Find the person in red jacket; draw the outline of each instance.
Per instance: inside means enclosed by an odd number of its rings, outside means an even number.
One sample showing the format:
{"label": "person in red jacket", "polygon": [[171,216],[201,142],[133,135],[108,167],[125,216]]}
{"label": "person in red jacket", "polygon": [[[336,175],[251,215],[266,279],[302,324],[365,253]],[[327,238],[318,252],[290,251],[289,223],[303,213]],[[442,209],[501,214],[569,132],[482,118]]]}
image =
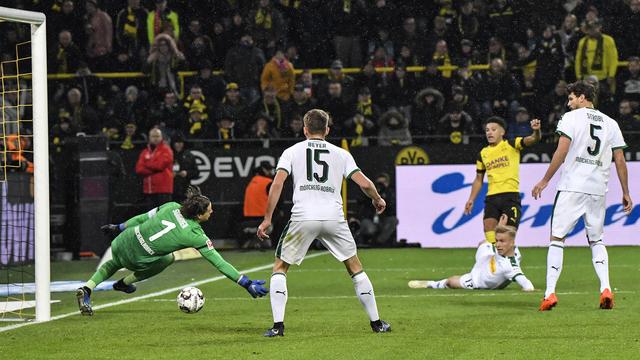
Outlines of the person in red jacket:
{"label": "person in red jacket", "polygon": [[157,207],[167,202],[171,201],[173,190],[173,174],[172,170],[173,164],[173,152],[169,146],[163,142],[163,137],[160,129],[155,128],[150,130],[149,137],[149,141],[146,148],[140,154],[136,166],[136,173],[143,178],[143,191],[147,208],[152,209]]}

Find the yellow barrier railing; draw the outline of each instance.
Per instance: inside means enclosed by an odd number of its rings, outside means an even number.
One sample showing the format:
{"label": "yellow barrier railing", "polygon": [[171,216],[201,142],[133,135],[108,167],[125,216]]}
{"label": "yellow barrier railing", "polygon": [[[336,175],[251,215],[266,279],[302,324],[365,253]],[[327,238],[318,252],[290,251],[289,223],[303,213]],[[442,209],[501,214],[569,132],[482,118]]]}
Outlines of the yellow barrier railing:
{"label": "yellow barrier railing", "polygon": [[[99,78],[112,79],[141,78],[147,77],[149,75],[142,72],[120,72],[108,73],[101,72],[97,73],[91,73],[90,76],[94,76]],[[177,73],[180,83],[180,95],[182,98],[184,94],[185,78],[198,75],[198,71],[180,71]],[[59,73],[57,74],[48,74],[48,80],[66,80],[75,78],[81,76],[73,73]],[[318,68],[314,69],[310,69],[311,74],[316,75],[324,75],[328,74],[329,69],[325,68]],[[459,66],[449,65],[438,66],[439,72],[448,71],[453,71],[459,69]],[[423,72],[428,68],[425,66],[410,66],[406,68],[408,72]],[[487,64],[469,65],[469,70],[489,70],[489,65]],[[362,72],[362,68],[344,68],[341,72],[348,74],[354,74]],[[394,71],[394,67],[379,67],[374,69],[379,73],[386,73]],[[617,67],[626,67],[628,63],[627,61],[620,61]],[[220,69],[212,73],[219,76],[225,73]],[[294,74],[301,74],[304,70],[296,69]]]}

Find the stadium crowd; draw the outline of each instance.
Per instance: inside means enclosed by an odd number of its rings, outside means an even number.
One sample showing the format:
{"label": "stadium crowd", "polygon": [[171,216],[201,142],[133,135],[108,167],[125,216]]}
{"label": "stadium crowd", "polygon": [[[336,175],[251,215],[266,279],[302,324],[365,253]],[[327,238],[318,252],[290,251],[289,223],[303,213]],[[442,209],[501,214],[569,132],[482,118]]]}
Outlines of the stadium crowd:
{"label": "stadium crowd", "polygon": [[[332,136],[350,138],[350,146],[419,144],[436,142],[467,143],[482,140],[482,122],[491,115],[502,116],[509,124],[508,137],[529,134],[529,119],[541,118],[544,132],[551,132],[566,109],[566,85],[580,77],[599,86],[598,109],[617,118],[624,132],[640,131],[640,0],[550,0],[543,3],[526,0],[439,0],[435,1],[353,0],[250,0],[141,1],[57,0],[43,1],[12,0],[9,6],[47,13],[49,73],[75,73],[72,81],[50,81],[50,125],[53,143],[58,144],[78,133],[106,135],[124,149],[136,149],[151,128],[159,127],[166,137],[190,140],[217,140],[227,148],[237,139],[302,139],[302,114],[315,106],[327,110],[333,117]],[[6,22],[1,24],[0,56],[3,62],[14,60],[16,44],[29,39],[28,28]],[[101,72],[144,72],[145,78],[105,78],[92,75]],[[195,71],[197,75],[188,77],[183,90],[178,71]],[[325,76],[309,70],[314,68],[329,68]],[[8,92],[3,99],[4,104],[17,100]],[[488,64],[487,70],[470,69],[471,65]],[[413,71],[415,66],[425,66],[424,71]],[[628,61],[628,66],[618,67],[620,61]]]}

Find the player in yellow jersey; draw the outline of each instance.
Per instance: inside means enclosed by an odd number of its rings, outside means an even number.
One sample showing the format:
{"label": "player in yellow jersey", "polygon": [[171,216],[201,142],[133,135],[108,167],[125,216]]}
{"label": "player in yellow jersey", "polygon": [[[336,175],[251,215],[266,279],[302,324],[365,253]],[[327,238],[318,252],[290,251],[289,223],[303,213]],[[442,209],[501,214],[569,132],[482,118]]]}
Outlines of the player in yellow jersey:
{"label": "player in yellow jersey", "polygon": [[521,216],[521,201],[519,191],[519,174],[520,152],[523,148],[537,143],[541,139],[540,122],[537,118],[530,122],[533,133],[526,137],[517,137],[512,140],[505,140],[506,124],[502,118],[493,116],[487,119],[484,126],[488,145],[481,150],[476,161],[477,174],[473,183],[470,196],[465,206],[465,214],[470,214],[477,196],[481,189],[485,173],[488,179],[488,191],[485,199],[484,220],[485,240],[492,244],[496,243],[495,236],[495,229],[502,214],[506,214],[508,218],[508,225],[518,228]]}

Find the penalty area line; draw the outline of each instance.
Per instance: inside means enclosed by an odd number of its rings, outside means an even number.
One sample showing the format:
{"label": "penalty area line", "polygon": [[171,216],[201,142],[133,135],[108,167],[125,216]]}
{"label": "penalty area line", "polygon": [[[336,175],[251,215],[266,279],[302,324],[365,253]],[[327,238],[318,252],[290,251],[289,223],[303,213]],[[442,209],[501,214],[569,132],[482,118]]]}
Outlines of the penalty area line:
{"label": "penalty area line", "polygon": [[[160,296],[179,291],[186,287],[193,286],[197,286],[221,280],[227,278],[223,275],[217,276],[198,281],[193,282],[179,286],[166,289],[135,297],[104,304],[94,306],[93,309],[96,310],[112,307]],[[0,327],[0,333],[31,325],[48,323],[46,322],[27,322],[8,326]],[[255,267],[239,272],[242,274],[247,274],[271,268],[274,264],[270,263],[268,264]],[[80,315],[78,310],[69,313],[53,316],[48,322],[62,319],[76,315]],[[314,258],[328,254],[330,252],[324,251],[306,256],[305,259]]]}

